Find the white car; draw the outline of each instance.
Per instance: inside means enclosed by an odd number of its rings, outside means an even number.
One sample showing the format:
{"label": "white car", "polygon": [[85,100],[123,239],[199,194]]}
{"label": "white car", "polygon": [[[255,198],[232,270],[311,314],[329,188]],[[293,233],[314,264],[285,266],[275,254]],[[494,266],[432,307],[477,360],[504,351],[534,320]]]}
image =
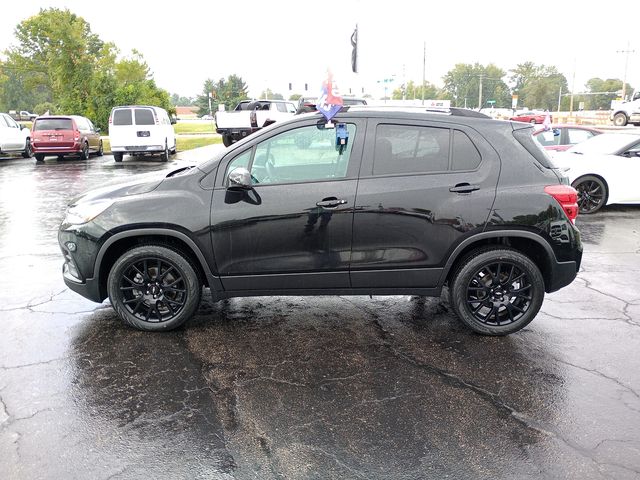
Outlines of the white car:
{"label": "white car", "polygon": [[25,158],[29,158],[32,156],[31,140],[31,134],[29,129],[20,125],[9,115],[4,113],[0,113],[0,155],[20,153]]}
{"label": "white car", "polygon": [[162,161],[167,161],[170,154],[176,154],[176,139],[173,127],[175,121],[169,117],[167,111],[159,107],[151,106],[122,106],[114,107],[109,118],[109,138],[113,155],[116,162],[121,162],[125,154],[135,155],[152,154],[161,154]]}
{"label": "white car", "polygon": [[557,152],[553,157],[554,162],[564,173],[568,177],[571,184],[578,192],[578,202],[580,213],[594,213],[607,204],[633,204],[640,203],[640,190],[637,185],[640,177],[640,134],[614,133],[605,133],[593,137],[572,147],[564,152]]}

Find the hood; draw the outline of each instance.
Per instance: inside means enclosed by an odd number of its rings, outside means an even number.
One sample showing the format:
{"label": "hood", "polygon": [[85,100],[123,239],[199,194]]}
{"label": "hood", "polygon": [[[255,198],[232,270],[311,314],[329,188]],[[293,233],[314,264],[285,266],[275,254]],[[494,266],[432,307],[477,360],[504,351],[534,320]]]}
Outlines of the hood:
{"label": "hood", "polygon": [[88,191],[76,197],[69,202],[68,206],[73,206],[79,203],[88,202],[105,199],[115,199],[128,196],[142,194],[150,192],[156,189],[165,179],[186,171],[192,168],[190,166],[172,170],[168,173],[164,172],[159,173],[157,172],[136,177],[129,181],[116,183]]}

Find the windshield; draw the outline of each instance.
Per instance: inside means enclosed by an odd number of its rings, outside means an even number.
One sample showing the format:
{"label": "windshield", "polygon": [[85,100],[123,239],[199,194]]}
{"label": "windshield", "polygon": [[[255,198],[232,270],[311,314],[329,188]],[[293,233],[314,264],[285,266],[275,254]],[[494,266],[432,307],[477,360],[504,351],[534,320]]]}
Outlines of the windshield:
{"label": "windshield", "polygon": [[623,134],[612,133],[610,134],[603,134],[595,136],[568,149],[566,152],[588,154],[614,154],[624,148],[635,140],[640,142],[640,136]]}
{"label": "windshield", "polygon": [[71,119],[65,118],[45,118],[43,119],[36,119],[33,129],[34,131],[57,130],[73,130],[73,124]]}

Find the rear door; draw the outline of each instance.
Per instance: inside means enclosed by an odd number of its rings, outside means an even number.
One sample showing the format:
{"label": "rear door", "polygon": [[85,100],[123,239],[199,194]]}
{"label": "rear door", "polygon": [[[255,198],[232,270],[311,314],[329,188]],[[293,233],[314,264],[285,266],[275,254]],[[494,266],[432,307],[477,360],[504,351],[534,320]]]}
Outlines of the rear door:
{"label": "rear door", "polygon": [[[349,133],[348,144],[343,148],[336,147],[336,130],[319,128],[311,118],[296,128],[286,125],[249,144],[246,149],[223,160],[218,170],[211,214],[212,239],[218,269],[225,290],[232,291],[348,288],[353,215],[358,173],[366,122],[360,119],[345,120]],[[228,189],[227,180],[228,172],[237,167],[249,168],[253,179],[253,188],[247,192]]]}
{"label": "rear door", "polygon": [[133,118],[133,109],[128,107],[123,108],[117,108],[113,110],[109,127],[109,138],[112,147],[122,147],[139,145],[136,133],[136,129]]}
{"label": "rear door", "polygon": [[453,123],[379,119],[369,122],[365,147],[354,215],[351,283],[354,288],[387,288],[409,287],[426,288],[436,286],[450,250],[466,236],[482,231],[494,200],[499,171],[499,159],[486,140],[471,128]]}
{"label": "rear door", "polygon": [[24,148],[25,144],[25,138],[18,124],[8,115],[2,114],[0,117],[0,148],[5,150],[12,151],[18,150]]}

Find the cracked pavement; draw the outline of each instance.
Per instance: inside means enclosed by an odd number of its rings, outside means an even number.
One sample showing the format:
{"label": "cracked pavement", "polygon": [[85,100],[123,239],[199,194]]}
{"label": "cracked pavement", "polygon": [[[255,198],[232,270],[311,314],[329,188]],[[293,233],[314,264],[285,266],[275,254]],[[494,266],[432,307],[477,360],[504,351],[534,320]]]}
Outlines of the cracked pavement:
{"label": "cracked pavement", "polygon": [[107,156],[85,162],[48,160],[39,166],[32,160],[0,158],[0,479],[147,479],[387,479],[447,478],[454,479],[640,479],[640,292],[636,286],[640,267],[640,207],[607,207],[599,214],[577,218],[586,248],[579,278],[569,287],[547,296],[539,316],[523,331],[505,338],[488,338],[469,333],[451,313],[445,296],[437,299],[414,297],[260,297],[213,302],[207,292],[196,317],[179,331],[154,335],[129,329],[118,320],[108,301],[95,305],[64,288],[56,234],[67,201],[82,191],[111,181],[185,164],[182,158],[163,164],[154,159],[126,160],[118,166]]}

